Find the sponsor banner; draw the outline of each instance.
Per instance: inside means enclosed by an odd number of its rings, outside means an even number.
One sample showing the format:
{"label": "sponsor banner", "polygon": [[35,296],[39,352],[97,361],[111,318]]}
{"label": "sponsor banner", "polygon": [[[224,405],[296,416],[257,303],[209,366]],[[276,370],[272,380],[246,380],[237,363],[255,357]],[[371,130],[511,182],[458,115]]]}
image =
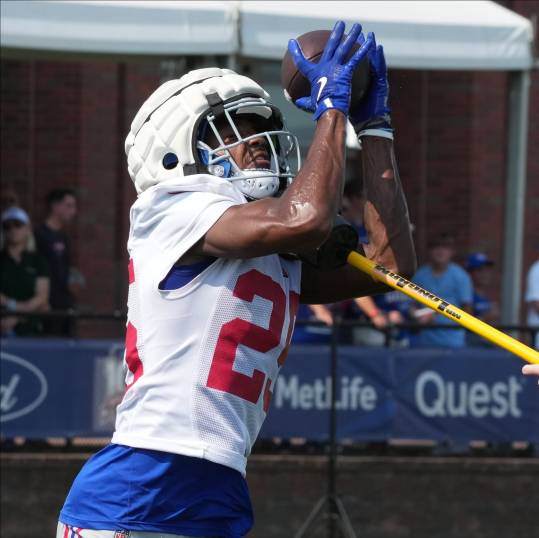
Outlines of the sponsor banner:
{"label": "sponsor banner", "polygon": [[[484,440],[493,442],[528,441],[539,443],[539,388],[535,380],[521,375],[522,361],[502,350],[484,348],[449,350],[362,348],[341,345],[338,350],[337,393],[337,438],[361,441],[400,438],[446,441],[455,445],[472,440]],[[124,394],[123,345],[120,341],[100,340],[46,340],[15,339],[3,341],[1,354],[0,421],[2,436],[37,438],[60,436],[108,436],[113,432],[116,406]],[[297,345],[292,347],[285,365],[275,385],[269,414],[261,432],[261,438],[303,437],[314,442],[328,439],[331,392],[331,355],[329,346]]]}
{"label": "sponsor banner", "polygon": [[[331,358],[329,346],[298,345],[291,348],[287,361],[276,382],[270,410],[261,432],[261,437],[304,437],[310,440],[322,441],[328,439],[331,398]],[[390,375],[390,363],[386,350],[373,348],[368,352],[369,359],[361,362],[357,360],[357,348],[339,348],[337,368],[337,391],[336,395],[337,423],[337,434],[339,438],[379,440],[387,439],[390,434],[390,426],[393,413],[388,382]]]}
{"label": "sponsor banner", "polygon": [[[2,436],[8,437],[21,436],[32,438],[63,436],[109,435],[113,428],[114,407],[106,414],[109,398],[106,392],[115,393],[103,381],[104,375],[99,375],[107,361],[110,349],[118,349],[119,343],[108,341],[53,339],[42,340],[24,339],[3,340],[0,355],[1,376],[0,395],[0,423]],[[121,362],[116,358],[115,363],[121,367]],[[109,385],[113,378],[109,376]]]}
{"label": "sponsor banner", "polygon": [[539,388],[535,379],[525,377],[521,374],[522,360],[507,352],[490,348],[466,348],[458,350],[407,349],[397,352],[394,359],[396,414],[392,430],[395,437],[410,438],[411,434],[417,438],[455,442],[474,440],[490,440],[498,442],[508,442],[521,440],[539,442]]}
{"label": "sponsor banner", "polygon": [[[381,440],[390,438],[446,441],[456,447],[475,439],[493,442],[528,441],[539,444],[539,390],[536,379],[521,376],[522,361],[508,352],[491,348],[437,349],[392,349],[339,346],[338,353],[337,397],[337,437],[341,440]],[[271,408],[261,433],[261,437],[303,437],[309,440],[323,440],[328,438],[331,381],[329,376],[330,349],[316,346],[294,346],[277,381]]]}

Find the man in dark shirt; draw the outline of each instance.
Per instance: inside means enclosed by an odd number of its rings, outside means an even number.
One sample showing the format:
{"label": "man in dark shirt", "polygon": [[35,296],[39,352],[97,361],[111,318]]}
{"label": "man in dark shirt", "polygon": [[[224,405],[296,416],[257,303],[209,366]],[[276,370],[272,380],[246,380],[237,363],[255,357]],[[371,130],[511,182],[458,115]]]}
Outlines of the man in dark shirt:
{"label": "man in dark shirt", "polygon": [[[63,228],[75,217],[77,210],[77,201],[75,192],[70,189],[53,189],[47,196],[47,205],[48,213],[44,223],[35,232],[37,249],[47,260],[50,267],[51,279],[51,285],[49,301],[52,310],[67,310],[74,307],[74,300],[69,288],[69,277],[71,261],[70,256],[70,246],[69,239]],[[57,322],[51,319],[47,325],[47,332],[51,334],[70,335],[70,325],[67,319]]]}

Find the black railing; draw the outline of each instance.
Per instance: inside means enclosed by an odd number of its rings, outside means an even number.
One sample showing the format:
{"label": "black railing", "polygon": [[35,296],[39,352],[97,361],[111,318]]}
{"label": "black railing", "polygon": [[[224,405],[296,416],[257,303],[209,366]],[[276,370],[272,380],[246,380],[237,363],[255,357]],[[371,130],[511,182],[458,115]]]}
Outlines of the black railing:
{"label": "black railing", "polygon": [[[125,323],[127,319],[127,312],[116,310],[111,312],[103,313],[73,310],[61,311],[51,311],[40,313],[24,313],[24,314],[1,310],[0,317],[13,317],[31,319],[38,319],[43,321],[52,320],[69,320],[70,327],[69,337],[90,337],[98,338],[103,335],[96,334],[79,334],[78,327],[81,322],[112,322]],[[426,325],[408,321],[398,324],[389,324],[382,328],[375,327],[369,320],[343,320],[335,318],[333,327],[333,332],[337,331],[340,335],[348,329],[360,328],[371,329],[382,334],[385,348],[395,345],[399,331],[408,331],[413,334],[417,334],[423,330],[466,330],[457,323],[447,324],[437,324],[433,323]],[[539,326],[531,326],[520,324],[492,324],[493,327],[529,344],[533,343],[539,330]],[[332,330],[323,322],[310,319],[297,319],[296,327],[306,326],[328,329],[328,343],[336,338],[331,336]],[[56,334],[42,333],[29,336],[38,337],[59,336]],[[338,336],[337,341],[342,344],[342,339]],[[123,333],[116,336],[123,337]]]}

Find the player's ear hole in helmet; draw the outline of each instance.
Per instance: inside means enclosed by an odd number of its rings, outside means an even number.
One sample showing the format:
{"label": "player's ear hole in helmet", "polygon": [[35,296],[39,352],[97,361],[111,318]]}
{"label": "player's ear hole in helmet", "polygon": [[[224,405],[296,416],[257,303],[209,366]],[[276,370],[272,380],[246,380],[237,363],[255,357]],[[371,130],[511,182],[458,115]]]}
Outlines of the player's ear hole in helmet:
{"label": "player's ear hole in helmet", "polygon": [[162,162],[164,168],[168,170],[175,169],[179,162],[179,160],[176,154],[169,152],[164,155]]}

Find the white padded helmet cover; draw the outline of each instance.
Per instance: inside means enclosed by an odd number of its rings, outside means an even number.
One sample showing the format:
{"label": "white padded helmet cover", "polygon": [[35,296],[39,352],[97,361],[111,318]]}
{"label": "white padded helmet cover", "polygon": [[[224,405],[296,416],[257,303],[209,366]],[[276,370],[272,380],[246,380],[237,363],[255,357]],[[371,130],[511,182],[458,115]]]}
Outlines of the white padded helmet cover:
{"label": "white padded helmet cover", "polygon": [[[135,117],[125,143],[129,174],[139,194],[148,188],[158,183],[185,175],[183,166],[196,163],[193,153],[193,144],[194,128],[200,116],[209,112],[209,107],[206,96],[216,92],[223,101],[242,94],[252,94],[269,100],[269,95],[253,80],[227,69],[208,68],[192,71],[178,79],[165,82],[146,100]],[[162,165],[163,157],[168,153],[174,153],[178,158],[178,166],[169,170]]]}

